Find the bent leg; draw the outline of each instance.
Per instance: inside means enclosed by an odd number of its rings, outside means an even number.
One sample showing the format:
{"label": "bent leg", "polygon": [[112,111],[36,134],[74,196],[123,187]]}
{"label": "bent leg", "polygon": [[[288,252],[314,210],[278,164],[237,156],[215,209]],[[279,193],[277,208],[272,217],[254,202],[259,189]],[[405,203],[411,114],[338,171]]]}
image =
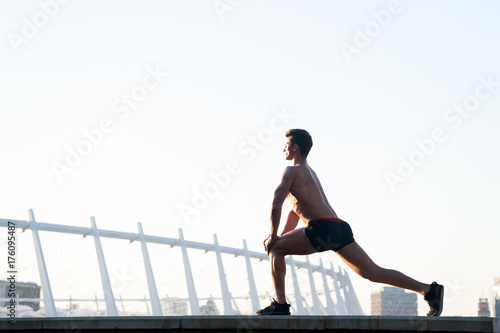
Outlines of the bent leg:
{"label": "bent leg", "polygon": [[344,247],[336,253],[346,262],[346,264],[350,267],[360,276],[373,282],[384,283],[400,288],[412,290],[422,295],[423,295],[430,290],[430,285],[422,283],[411,278],[396,270],[386,269],[376,265],[361,247],[355,242]]}
{"label": "bent leg", "polygon": [[285,255],[308,255],[316,252],[305,234],[305,228],[300,228],[289,232],[279,238],[273,245],[270,252],[269,257],[271,264],[272,276],[276,294],[277,302],[282,304],[286,302],[285,289],[285,278],[286,270]]}

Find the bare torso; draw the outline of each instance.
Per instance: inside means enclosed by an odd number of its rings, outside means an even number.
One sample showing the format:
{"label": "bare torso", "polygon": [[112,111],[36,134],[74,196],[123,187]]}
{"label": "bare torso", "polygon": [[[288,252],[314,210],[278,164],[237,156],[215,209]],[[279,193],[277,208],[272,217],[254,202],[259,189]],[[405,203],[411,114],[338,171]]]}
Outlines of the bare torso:
{"label": "bare torso", "polygon": [[323,190],[320,182],[316,174],[307,164],[291,166],[293,173],[293,180],[287,197],[291,203],[293,211],[307,224],[311,220],[322,218],[338,218],[335,212],[328,202]]}

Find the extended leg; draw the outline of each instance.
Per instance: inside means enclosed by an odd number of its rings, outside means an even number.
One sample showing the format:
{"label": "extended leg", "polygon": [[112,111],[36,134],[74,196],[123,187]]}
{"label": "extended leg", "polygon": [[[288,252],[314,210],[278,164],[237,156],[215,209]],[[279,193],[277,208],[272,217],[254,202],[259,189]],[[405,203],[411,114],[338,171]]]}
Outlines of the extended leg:
{"label": "extended leg", "polygon": [[430,289],[430,285],[422,283],[413,279],[398,271],[383,268],[375,264],[361,247],[355,242],[346,246],[337,252],[338,254],[344,261],[350,267],[359,275],[364,278],[374,282],[383,283],[402,288],[412,290],[424,296]]}
{"label": "extended leg", "polygon": [[340,257],[359,275],[374,282],[384,283],[401,288],[412,290],[424,296],[424,298],[430,306],[430,310],[426,316],[439,316],[442,312],[443,307],[444,287],[434,282],[431,285],[422,283],[411,278],[398,271],[387,269],[380,267],[373,262],[362,248],[355,242],[346,246],[337,252]]}

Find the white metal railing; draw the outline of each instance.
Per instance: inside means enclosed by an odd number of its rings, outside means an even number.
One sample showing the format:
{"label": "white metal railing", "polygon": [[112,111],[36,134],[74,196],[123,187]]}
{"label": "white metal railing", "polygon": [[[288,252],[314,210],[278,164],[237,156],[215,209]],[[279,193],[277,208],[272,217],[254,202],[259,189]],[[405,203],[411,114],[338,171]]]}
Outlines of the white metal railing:
{"label": "white metal railing", "polygon": [[[106,307],[107,315],[118,315],[112,289],[100,240],[100,237],[127,240],[131,242],[137,241],[141,243],[141,247],[149,294],[149,301],[154,315],[163,315],[147,248],[147,243],[161,244],[180,247],[181,251],[191,311],[191,315],[201,315],[199,302],[191,270],[187,249],[197,249],[215,253],[217,258],[217,264],[224,308],[224,314],[235,314],[231,304],[232,297],[229,292],[224,270],[221,253],[245,257],[249,287],[249,293],[254,312],[260,308],[259,300],[250,259],[269,260],[267,254],[259,252],[249,251],[245,240],[243,240],[243,248],[220,246],[215,234],[213,244],[189,241],[184,239],[182,229],[178,229],[179,239],[149,235],[144,235],[141,223],[138,223],[138,233],[98,229],[94,217],[90,217],[91,223],[90,228],[36,222],[33,211],[29,209],[29,220],[0,219],[0,227],[6,227],[10,224],[14,223],[17,229],[25,230],[30,229],[32,233],[44,302],[46,316],[57,316],[48,273],[38,232],[44,231],[92,236],[94,240]],[[313,305],[311,310],[315,314],[349,314],[358,315],[363,313],[347,272],[340,269],[336,273],[331,262],[329,269],[324,267],[320,258],[320,265],[312,265],[306,256],[306,261],[296,261],[292,256],[288,256],[285,261],[290,267],[295,292],[297,314],[306,314],[305,310],[296,273],[296,268],[306,268],[309,274],[310,288]],[[322,275],[324,290],[330,290],[326,276],[332,277],[336,295],[337,303],[333,302],[328,292],[325,293],[327,303],[325,308],[320,302],[313,277],[314,271]],[[56,301],[70,301],[71,299],[58,300]],[[94,298],[87,301],[95,301]]]}

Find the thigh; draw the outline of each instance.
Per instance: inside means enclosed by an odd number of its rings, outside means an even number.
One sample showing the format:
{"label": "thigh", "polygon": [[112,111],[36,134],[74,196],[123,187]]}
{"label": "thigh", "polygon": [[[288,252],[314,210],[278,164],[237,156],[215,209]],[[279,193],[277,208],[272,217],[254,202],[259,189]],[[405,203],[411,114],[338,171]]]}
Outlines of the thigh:
{"label": "thigh", "polygon": [[357,273],[361,275],[376,272],[379,268],[372,260],[364,250],[355,242],[347,245],[340,249],[337,253],[346,264],[350,267]]}
{"label": "thigh", "polygon": [[311,254],[317,252],[312,245],[305,233],[305,228],[299,228],[285,234],[285,235],[279,237],[279,239],[272,245],[271,252],[279,253],[287,255],[306,255]]}

